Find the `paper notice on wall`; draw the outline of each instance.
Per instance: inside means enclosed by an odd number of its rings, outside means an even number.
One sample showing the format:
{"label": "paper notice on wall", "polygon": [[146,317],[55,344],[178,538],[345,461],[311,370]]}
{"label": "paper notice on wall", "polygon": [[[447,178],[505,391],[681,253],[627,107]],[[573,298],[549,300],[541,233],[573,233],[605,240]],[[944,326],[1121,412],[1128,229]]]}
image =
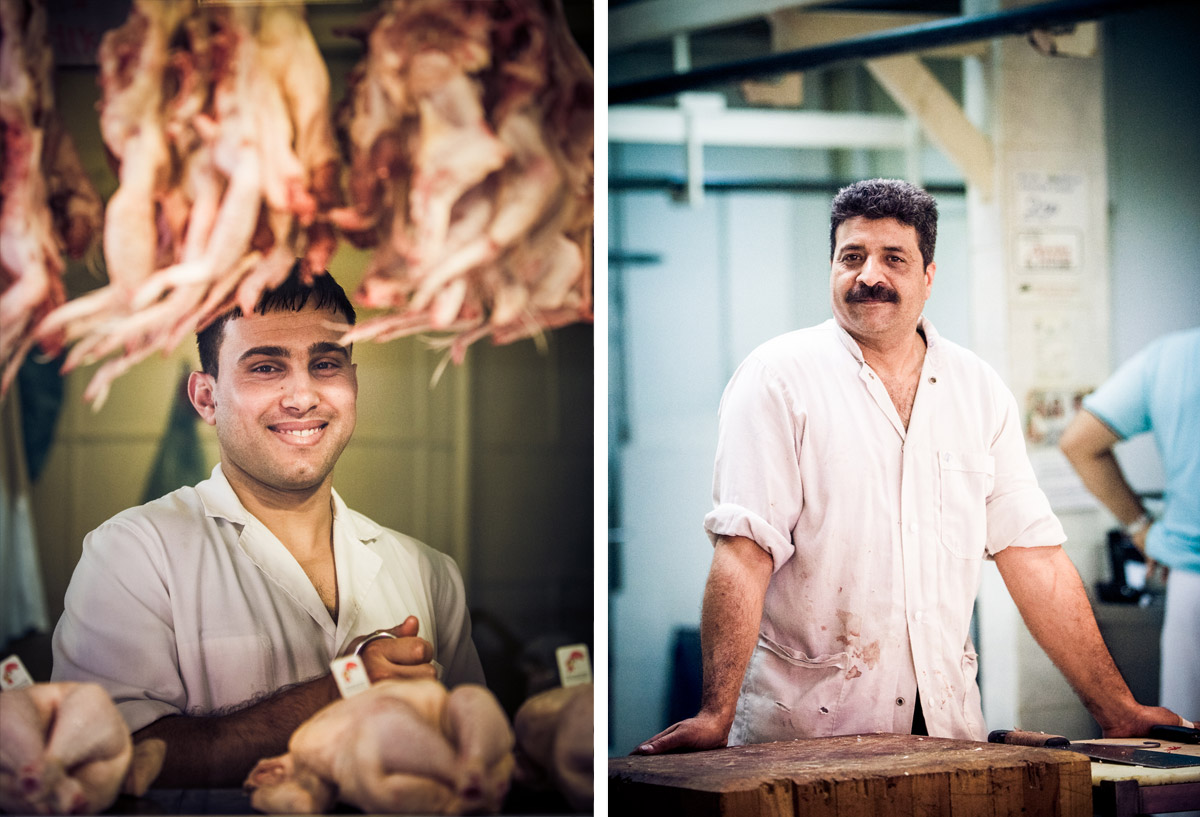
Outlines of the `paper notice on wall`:
{"label": "paper notice on wall", "polygon": [[1086,174],[1071,172],[1021,171],[1015,176],[1013,211],[1013,281],[1017,294],[1022,297],[1064,299],[1081,295],[1089,221],[1088,184]]}
{"label": "paper notice on wall", "polygon": [[1053,230],[1049,231],[1024,232],[1017,234],[1017,264],[1023,270],[1030,271],[1063,272],[1080,270],[1083,256],[1082,235],[1078,230]]}
{"label": "paper notice on wall", "polygon": [[1075,382],[1080,374],[1075,360],[1076,340],[1083,327],[1075,312],[1068,310],[1038,310],[1029,316],[1025,340],[1019,347],[1014,343],[1014,348],[1028,348],[1027,362],[1033,363],[1029,371],[1033,382],[1041,384],[1057,384]]}
{"label": "paper notice on wall", "polygon": [[1082,400],[1090,390],[1072,389],[1033,389],[1027,394],[1025,415],[1026,425],[1025,429],[1027,442],[1035,446],[1057,446],[1063,433],[1081,407]]}
{"label": "paper notice on wall", "polygon": [[1065,228],[1083,231],[1088,223],[1088,186],[1086,177],[1083,173],[1034,171],[1027,170],[1016,173],[1015,196],[1015,222],[1021,228]]}
{"label": "paper notice on wall", "polygon": [[1093,389],[1087,388],[1034,388],[1027,391],[1024,409],[1025,431],[1029,456],[1039,485],[1055,510],[1071,510],[1092,509],[1098,507],[1097,501],[1082,483],[1077,473],[1057,446],[1062,435],[1082,407],[1082,400]]}

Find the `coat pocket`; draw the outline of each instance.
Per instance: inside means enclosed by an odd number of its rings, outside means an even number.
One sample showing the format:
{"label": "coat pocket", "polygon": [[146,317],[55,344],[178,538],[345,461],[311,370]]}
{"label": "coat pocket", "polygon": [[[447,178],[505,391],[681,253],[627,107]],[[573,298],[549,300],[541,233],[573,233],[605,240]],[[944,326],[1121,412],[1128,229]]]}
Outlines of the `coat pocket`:
{"label": "coat pocket", "polygon": [[981,693],[977,682],[978,670],[978,655],[973,650],[969,650],[963,654],[961,664],[964,694],[963,698],[962,711],[971,739],[981,741],[985,739],[986,727],[981,708]]}
{"label": "coat pocket", "polygon": [[833,732],[849,659],[846,652],[811,656],[760,635],[744,680],[729,744],[734,745],[826,736]]}
{"label": "coat pocket", "polygon": [[198,647],[198,659],[194,677],[188,678],[184,667],[189,713],[199,707],[210,711],[239,705],[272,692],[276,689],[274,666],[270,641],[262,634],[215,635],[201,635]]}
{"label": "coat pocket", "polygon": [[943,546],[952,554],[961,558],[983,558],[985,553],[987,529],[986,501],[994,486],[995,462],[991,455],[942,451],[937,453],[939,481],[939,538]]}

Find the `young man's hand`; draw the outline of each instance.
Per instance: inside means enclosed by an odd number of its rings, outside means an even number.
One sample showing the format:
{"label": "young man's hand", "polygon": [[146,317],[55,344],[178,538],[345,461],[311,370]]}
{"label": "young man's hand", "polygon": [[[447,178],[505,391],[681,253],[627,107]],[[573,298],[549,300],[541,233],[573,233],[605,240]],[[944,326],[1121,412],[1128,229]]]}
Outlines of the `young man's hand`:
{"label": "young man's hand", "polygon": [[[365,645],[360,654],[364,668],[373,683],[388,678],[415,679],[437,679],[437,672],[433,662],[433,649],[431,644],[418,636],[419,622],[415,616],[409,616],[404,622],[387,630],[395,638],[378,638]],[[366,635],[352,641],[347,650],[347,654],[351,653],[370,636]]]}

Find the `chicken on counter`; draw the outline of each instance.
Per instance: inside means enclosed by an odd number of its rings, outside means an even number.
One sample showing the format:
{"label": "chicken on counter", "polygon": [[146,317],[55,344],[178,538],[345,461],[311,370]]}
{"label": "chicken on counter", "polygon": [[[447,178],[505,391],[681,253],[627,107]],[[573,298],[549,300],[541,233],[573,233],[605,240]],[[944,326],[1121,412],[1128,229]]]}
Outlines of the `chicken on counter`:
{"label": "chicken on counter", "polygon": [[[53,58],[46,35],[46,11],[41,2],[14,0],[0,4],[0,235],[0,398],[6,393],[23,360],[35,343],[35,328],[48,313],[66,300],[61,278],[64,249],[75,259],[83,256],[99,233],[102,208],[100,198],[83,170],[72,141],[54,111]],[[61,338],[45,333],[41,343],[49,352],[58,352]]]}
{"label": "chicken on counter", "polygon": [[594,702],[593,685],[589,683],[568,687],[558,687],[533,695],[521,705],[514,718],[517,752],[517,781],[533,789],[553,788],[564,796],[573,809],[580,812],[590,812],[593,806],[594,718]]}
{"label": "chicken on counter", "polygon": [[367,34],[367,55],[352,77],[350,92],[337,117],[350,162],[349,207],[332,210],[331,217],[352,242],[376,248],[357,298],[362,305],[389,310],[386,314],[360,323],[344,340],[385,340],[425,332],[445,333],[443,343],[460,362],[469,343],[490,335],[495,343],[507,343],[558,326],[591,319],[591,238],[593,219],[593,85],[591,67],[571,36],[559,0],[390,0]]}
{"label": "chicken on counter", "polygon": [[58,682],[37,684],[0,693],[0,810],[15,814],[96,814],[110,807],[121,792],[142,796],[161,768],[165,746],[162,741],[152,740],[132,744],[129,730],[110,697],[98,684]]}
{"label": "chicken on counter", "polygon": [[498,812],[507,793],[514,767],[512,730],[498,700],[484,687],[465,683],[450,691],[434,680],[389,680],[376,683],[364,691],[324,707],[292,734],[287,755],[261,760],[246,780],[253,808],[269,813],[322,813],[340,801],[371,813],[418,813],[457,814]]}

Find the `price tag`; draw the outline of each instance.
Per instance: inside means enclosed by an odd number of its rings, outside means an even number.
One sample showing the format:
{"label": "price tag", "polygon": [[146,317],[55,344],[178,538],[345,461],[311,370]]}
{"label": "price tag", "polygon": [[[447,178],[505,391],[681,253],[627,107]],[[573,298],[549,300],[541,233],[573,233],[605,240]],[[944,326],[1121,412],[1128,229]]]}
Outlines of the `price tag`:
{"label": "price tag", "polygon": [[15,654],[4,658],[0,665],[0,691],[14,690],[34,685],[34,680],[19,657]]}
{"label": "price tag", "polygon": [[360,657],[355,655],[349,655],[332,660],[330,667],[335,681],[343,698],[347,698],[364,691],[370,687],[371,682]]}
{"label": "price tag", "polygon": [[586,644],[577,644],[559,647],[556,651],[561,686],[568,687],[592,682],[592,673],[590,663],[589,651]]}

